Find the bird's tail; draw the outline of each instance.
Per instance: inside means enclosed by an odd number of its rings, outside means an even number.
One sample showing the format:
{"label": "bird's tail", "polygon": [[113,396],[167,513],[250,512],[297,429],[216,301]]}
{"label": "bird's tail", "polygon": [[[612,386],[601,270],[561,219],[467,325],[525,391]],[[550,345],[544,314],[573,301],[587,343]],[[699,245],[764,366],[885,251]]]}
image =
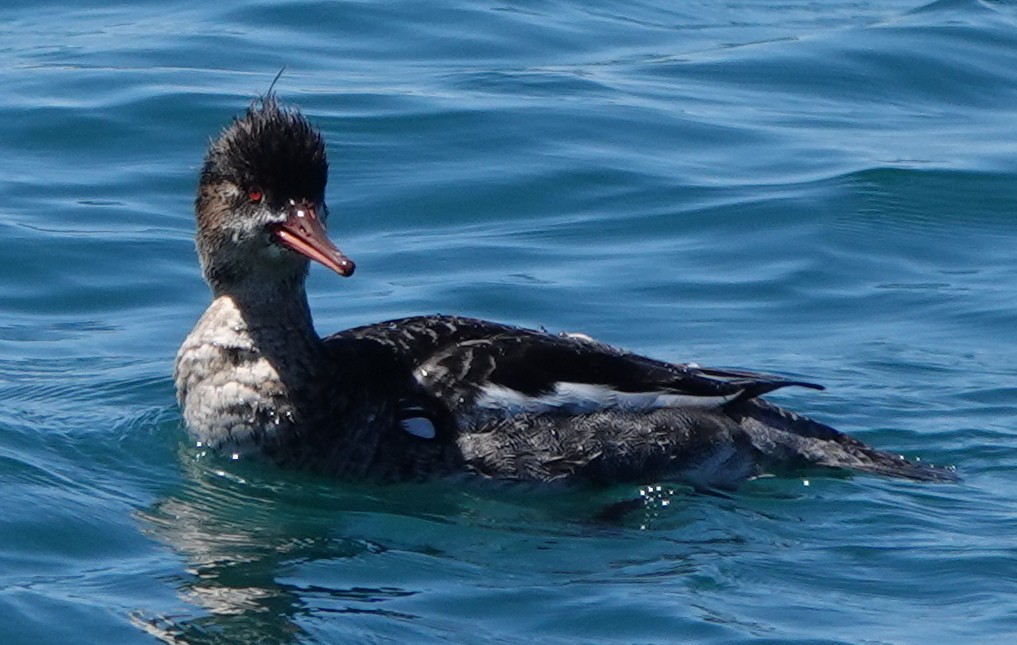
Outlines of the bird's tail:
{"label": "bird's tail", "polygon": [[953,482],[959,480],[953,469],[916,463],[901,456],[877,450],[852,437],[823,424],[758,399],[740,402],[728,410],[750,437],[755,448],[778,464],[814,465],[846,469],[925,482]]}

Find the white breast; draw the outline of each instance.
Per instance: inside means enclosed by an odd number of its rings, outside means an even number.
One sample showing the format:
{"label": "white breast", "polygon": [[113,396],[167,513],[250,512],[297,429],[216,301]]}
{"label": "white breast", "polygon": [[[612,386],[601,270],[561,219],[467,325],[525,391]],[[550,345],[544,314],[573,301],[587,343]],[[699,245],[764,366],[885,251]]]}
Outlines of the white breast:
{"label": "white breast", "polygon": [[256,348],[238,311],[228,303],[217,300],[207,311],[184,342],[177,355],[175,377],[178,398],[188,430],[200,444],[229,454],[240,455],[257,452],[260,444],[272,441],[275,436],[293,423],[295,411],[289,400],[288,391],[275,367]]}

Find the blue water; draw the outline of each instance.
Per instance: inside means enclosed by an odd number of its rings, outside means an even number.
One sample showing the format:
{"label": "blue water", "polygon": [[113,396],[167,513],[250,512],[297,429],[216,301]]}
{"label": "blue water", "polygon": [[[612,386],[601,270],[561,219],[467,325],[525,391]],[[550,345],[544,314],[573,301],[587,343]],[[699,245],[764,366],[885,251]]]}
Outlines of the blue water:
{"label": "blue water", "polygon": [[[1017,634],[1017,268],[1017,6],[991,1],[744,1],[370,2],[239,1],[130,4],[13,2],[0,9],[0,461],[0,643],[963,643],[1006,642]],[[828,392],[790,391],[772,398],[890,451],[958,468],[959,485],[923,485],[864,476],[803,476],[750,482],[728,500],[665,485],[619,526],[589,521],[600,505],[635,494],[636,488],[556,492],[436,484],[387,487],[341,484],[201,455],[183,433],[170,377],[175,350],[208,301],[192,247],[192,198],[204,146],[286,66],[275,89],[323,129],[330,148],[332,233],[359,268],[348,281],[315,267],[309,289],[320,332],[416,313],[457,313],[587,334],[654,356],[785,373],[825,383]]]}

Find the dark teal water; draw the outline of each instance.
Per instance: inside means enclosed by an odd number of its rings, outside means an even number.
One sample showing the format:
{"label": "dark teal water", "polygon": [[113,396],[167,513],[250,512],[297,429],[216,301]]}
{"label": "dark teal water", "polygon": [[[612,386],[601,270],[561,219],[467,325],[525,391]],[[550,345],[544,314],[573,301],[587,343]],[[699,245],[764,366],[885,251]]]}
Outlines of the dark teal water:
{"label": "dark teal water", "polygon": [[[0,12],[0,470],[0,643],[967,643],[1006,642],[1017,634],[1017,268],[1017,8],[1012,3],[967,1],[689,2],[250,2],[8,3]],[[795,374],[827,384],[827,393],[790,392],[774,398],[888,450],[958,468],[961,484],[932,486],[860,476],[755,480],[728,500],[665,486],[619,527],[588,521],[599,505],[634,494],[634,489],[558,492],[432,485],[385,487],[343,485],[200,455],[184,437],[170,379],[174,351],[208,301],[191,243],[195,175],[209,138],[286,67],[276,90],[321,125],[331,149],[333,234],[359,267],[349,281],[315,268],[310,296],[320,332],[415,313],[457,313],[578,332],[657,356]]]}

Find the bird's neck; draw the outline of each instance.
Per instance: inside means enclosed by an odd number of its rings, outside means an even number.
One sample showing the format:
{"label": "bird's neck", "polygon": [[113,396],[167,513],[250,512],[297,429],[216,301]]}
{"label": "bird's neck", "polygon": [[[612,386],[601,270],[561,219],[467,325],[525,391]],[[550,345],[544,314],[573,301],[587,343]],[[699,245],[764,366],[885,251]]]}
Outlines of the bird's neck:
{"label": "bird's neck", "polygon": [[[220,288],[213,291],[213,303],[209,309],[217,308],[229,313],[231,328],[238,333],[248,335],[263,352],[272,353],[273,345],[281,349],[291,345],[293,351],[310,348],[321,342],[315,331],[303,283],[296,284],[252,284],[226,289]],[[261,346],[268,342],[270,346]]]}
{"label": "bird's neck", "polygon": [[274,442],[284,441],[290,428],[303,424],[324,368],[322,342],[314,330],[304,289],[301,283],[282,290],[267,284],[259,288],[235,289],[215,289],[214,299],[183,344],[177,356],[175,375],[178,397],[183,408],[186,423],[198,440],[206,445],[229,452],[245,453]]}

